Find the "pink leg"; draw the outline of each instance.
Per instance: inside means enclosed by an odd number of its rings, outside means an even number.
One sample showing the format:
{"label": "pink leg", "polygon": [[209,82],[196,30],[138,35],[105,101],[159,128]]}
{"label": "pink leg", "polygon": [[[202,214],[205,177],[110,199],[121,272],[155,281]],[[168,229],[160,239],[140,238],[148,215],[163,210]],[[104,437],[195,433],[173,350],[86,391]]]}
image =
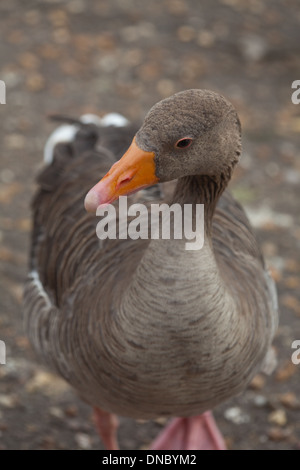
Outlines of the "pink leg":
{"label": "pink leg", "polygon": [[171,422],[161,433],[151,445],[151,450],[226,450],[225,442],[216,424],[211,412],[207,412],[202,415],[188,418],[174,418]]}
{"label": "pink leg", "polygon": [[94,416],[96,427],[106,449],[109,450],[119,450],[117,439],[118,419],[116,415],[107,412],[95,407],[94,410]]}

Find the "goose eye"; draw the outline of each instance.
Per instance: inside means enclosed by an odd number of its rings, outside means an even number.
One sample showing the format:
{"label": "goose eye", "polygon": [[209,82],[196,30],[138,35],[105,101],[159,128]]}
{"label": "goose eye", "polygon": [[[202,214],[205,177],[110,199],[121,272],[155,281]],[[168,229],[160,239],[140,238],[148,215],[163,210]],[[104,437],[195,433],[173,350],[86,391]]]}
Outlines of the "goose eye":
{"label": "goose eye", "polygon": [[191,145],[192,141],[192,139],[190,138],[185,138],[178,140],[176,144],[175,145],[176,148],[180,148],[180,149],[189,147]]}

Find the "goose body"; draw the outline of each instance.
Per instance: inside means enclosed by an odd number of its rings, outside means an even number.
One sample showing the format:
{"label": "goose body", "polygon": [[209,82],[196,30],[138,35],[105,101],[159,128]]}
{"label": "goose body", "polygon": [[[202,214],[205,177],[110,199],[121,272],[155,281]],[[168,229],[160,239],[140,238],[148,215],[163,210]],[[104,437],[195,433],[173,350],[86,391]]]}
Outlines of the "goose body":
{"label": "goose body", "polygon": [[[225,189],[240,153],[240,128],[237,116],[230,103],[216,93],[200,90],[188,90],[165,100],[153,107],[138,131],[125,121],[119,126],[77,122],[72,124],[71,140],[55,145],[52,160],[38,178],[39,189],[33,201],[34,224],[29,275],[26,283],[24,307],[26,326],[31,341],[39,356],[70,383],[87,402],[110,413],[145,419],[161,416],[189,416],[202,413],[244,390],[254,375],[265,365],[277,325],[276,293],[273,282],[266,270],[258,244],[243,209]],[[199,250],[185,250],[186,239],[108,239],[100,241],[95,233],[99,218],[84,209],[83,200],[88,211],[94,211],[99,204],[116,201],[118,196],[132,192],[132,186],[144,188],[145,184],[134,182],[146,177],[146,185],[176,180],[170,203],[204,205],[205,234],[203,247]],[[124,154],[134,136],[134,151],[153,158],[155,177],[132,173],[127,154],[110,170],[111,166]],[[127,204],[138,202],[155,203],[166,201],[155,186],[130,196]],[[185,138],[189,140],[187,149],[175,145]],[[119,173],[125,175],[117,185],[111,181],[120,181]]]}

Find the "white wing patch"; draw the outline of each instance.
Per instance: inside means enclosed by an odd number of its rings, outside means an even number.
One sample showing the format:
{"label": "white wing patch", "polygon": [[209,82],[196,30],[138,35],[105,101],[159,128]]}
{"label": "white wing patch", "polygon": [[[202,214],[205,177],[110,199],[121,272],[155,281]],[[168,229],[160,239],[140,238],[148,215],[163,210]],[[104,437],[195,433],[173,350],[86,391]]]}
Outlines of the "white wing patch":
{"label": "white wing patch", "polygon": [[[53,159],[53,155],[55,146],[59,143],[65,143],[73,141],[78,130],[79,126],[75,124],[64,124],[55,129],[51,134],[48,139],[45,145],[44,150],[44,162],[48,165],[52,163]],[[85,114],[80,117],[80,121],[85,124],[93,124],[97,126],[104,127],[112,126],[119,127],[124,127],[129,124],[129,121],[123,116],[117,113],[110,113],[101,118],[97,115],[91,114]]]}
{"label": "white wing patch", "polygon": [[59,143],[64,142],[71,142],[74,138],[79,127],[75,125],[69,125],[65,124],[67,125],[62,125],[55,129],[49,137],[45,145],[44,150],[44,162],[49,165],[52,162],[53,158],[54,147]]}
{"label": "white wing patch", "polygon": [[79,120],[83,123],[86,124],[93,124],[97,126],[101,126],[102,119],[98,116],[94,114],[85,114],[81,116]]}
{"label": "white wing patch", "polygon": [[100,125],[104,127],[112,126],[117,127],[125,127],[130,123],[125,117],[120,114],[116,113],[110,113],[106,115],[101,119],[101,123]]}

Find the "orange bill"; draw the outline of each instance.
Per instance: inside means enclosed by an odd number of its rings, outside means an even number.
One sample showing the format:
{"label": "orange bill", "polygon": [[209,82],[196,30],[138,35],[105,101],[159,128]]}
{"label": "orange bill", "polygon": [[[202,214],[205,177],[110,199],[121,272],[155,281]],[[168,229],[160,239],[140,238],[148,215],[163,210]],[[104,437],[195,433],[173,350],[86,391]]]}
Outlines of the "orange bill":
{"label": "orange bill", "polygon": [[109,204],[116,200],[119,196],[131,194],[143,188],[154,184],[158,182],[155,172],[155,156],[154,152],[145,151],[139,148],[134,138],[129,148],[122,158],[113,165],[109,171],[87,194],[85,200],[85,209],[89,212],[95,213],[99,205]]}

